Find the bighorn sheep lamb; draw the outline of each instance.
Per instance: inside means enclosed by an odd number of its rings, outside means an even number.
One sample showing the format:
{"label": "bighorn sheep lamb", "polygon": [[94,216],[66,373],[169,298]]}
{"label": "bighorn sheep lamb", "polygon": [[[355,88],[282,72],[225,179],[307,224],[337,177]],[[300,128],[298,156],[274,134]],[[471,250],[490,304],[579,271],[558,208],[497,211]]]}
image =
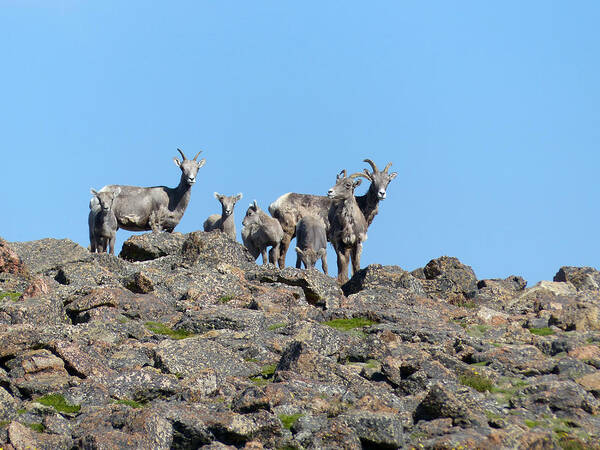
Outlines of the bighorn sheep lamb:
{"label": "bighorn sheep lamb", "polygon": [[203,224],[204,231],[207,232],[214,230],[219,230],[227,235],[234,240],[236,239],[236,231],[234,219],[234,214],[233,214],[235,205],[242,197],[242,193],[232,196],[226,196],[215,192],[214,195],[217,200],[221,203],[222,209],[221,215],[217,214],[214,214],[208,217]]}
{"label": "bighorn sheep lamb", "polygon": [[327,240],[325,226],[322,220],[317,217],[308,215],[301,218],[296,227],[296,233],[297,245],[295,249],[297,253],[297,257],[296,268],[300,268],[303,262],[306,269],[314,268],[317,260],[321,259],[323,272],[326,274],[328,273],[327,261]]}
{"label": "bighorn sheep lamb", "polygon": [[[280,221],[284,234],[280,247],[279,267],[283,268],[285,264],[285,257],[291,241],[296,234],[296,225],[303,216],[309,214],[322,218],[327,231],[329,227],[328,212],[331,206],[331,201],[328,197],[308,194],[288,193],[281,196],[270,205],[268,209],[272,216]],[[369,159],[363,160],[372,166],[373,173],[364,168],[364,173],[360,172],[352,175],[354,177],[361,176],[368,179],[371,183],[366,194],[356,197],[359,206],[369,226],[378,212],[378,202],[386,198],[386,190],[391,180],[397,176],[396,172],[389,174],[388,170],[392,163],[388,163],[383,171],[379,171],[374,163]]]}
{"label": "bighorn sheep lamb", "polygon": [[254,201],[249,207],[243,220],[242,239],[244,244],[254,258],[258,258],[259,254],[262,254],[263,265],[267,263],[267,247],[271,246],[268,261],[275,265],[279,255],[279,246],[283,235],[283,231],[279,222],[265,213]]}
{"label": "bighorn sheep lamb", "polygon": [[[178,149],[183,161],[174,158],[174,163],[181,169],[182,173],[179,185],[173,188],[163,186],[143,187],[120,185],[106,185],[99,192],[115,191],[120,188],[120,193],[116,198],[113,205],[113,209],[118,223],[118,227],[130,231],[143,231],[147,230],[172,232],[180,221],[189,203],[191,194],[191,187],[195,183],[198,170],[205,164],[205,159],[196,161],[201,151],[192,159],[187,159],[183,152]],[[96,197],[92,197],[89,208],[97,211],[99,207]]]}
{"label": "bighorn sheep lamb", "polygon": [[353,276],[360,268],[360,258],[362,251],[362,242],[366,240],[367,222],[354,196],[354,190],[362,181],[352,176],[346,176],[346,171],[344,170],[337,176],[336,183],[328,192],[328,197],[333,201],[328,215],[330,224],[329,239],[337,253],[338,281],[342,284],[348,281],[348,264],[352,259],[352,272]]}
{"label": "bighorn sheep lamb", "polygon": [[118,225],[113,209],[114,200],[120,194],[120,189],[118,188],[113,191],[107,192],[98,192],[94,189],[90,189],[91,194],[97,199],[99,206],[99,210],[90,210],[88,218],[90,245],[90,251],[93,253],[97,252],[101,253],[106,252],[110,246],[110,254],[114,256],[114,251],[116,232]]}

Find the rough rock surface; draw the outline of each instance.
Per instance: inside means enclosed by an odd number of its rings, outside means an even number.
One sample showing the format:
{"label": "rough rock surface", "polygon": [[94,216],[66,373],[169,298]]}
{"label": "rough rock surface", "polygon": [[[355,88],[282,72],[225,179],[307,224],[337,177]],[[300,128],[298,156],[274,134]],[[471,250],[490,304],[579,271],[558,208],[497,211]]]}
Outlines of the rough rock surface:
{"label": "rough rock surface", "polygon": [[561,267],[554,279],[529,288],[521,277],[477,281],[474,271],[455,258],[441,257],[410,273],[396,266],[372,265],[361,269],[344,287],[320,272],[257,266],[241,245],[219,233],[146,233],[129,238],[118,257],[91,253],[68,239],[13,243],[0,240],[0,448],[73,449],[77,448],[228,449],[561,448],[600,448],[600,272],[593,268]]}

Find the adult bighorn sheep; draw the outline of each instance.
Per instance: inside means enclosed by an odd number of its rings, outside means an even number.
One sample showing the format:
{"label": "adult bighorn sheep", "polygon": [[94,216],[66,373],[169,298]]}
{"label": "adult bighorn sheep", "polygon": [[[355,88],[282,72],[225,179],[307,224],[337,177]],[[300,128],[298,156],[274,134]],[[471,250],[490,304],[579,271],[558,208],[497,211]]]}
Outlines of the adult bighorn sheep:
{"label": "adult bighorn sheep", "polygon": [[[283,268],[285,264],[285,257],[291,241],[296,234],[296,225],[300,219],[306,215],[313,215],[321,218],[324,222],[326,229],[329,229],[328,212],[331,206],[331,201],[328,197],[308,194],[288,193],[281,196],[271,204],[268,209],[271,215],[280,221],[284,234],[280,247],[279,267]],[[363,173],[359,172],[351,176],[356,177],[363,177],[368,179],[371,183],[368,190],[364,195],[356,196],[357,202],[366,219],[369,227],[378,211],[379,201],[386,199],[386,190],[390,182],[397,176],[397,172],[387,173],[392,163],[386,165],[383,171],[379,171],[374,162],[369,159],[364,159],[372,168],[372,172],[365,168]]]}
{"label": "adult bighorn sheep", "polygon": [[296,226],[296,233],[297,245],[295,249],[297,254],[296,268],[301,268],[302,262],[306,269],[314,268],[317,260],[321,259],[323,272],[326,274],[328,273],[327,259],[327,237],[324,222],[319,218],[314,216],[309,215],[302,217]]}
{"label": "adult bighorn sheep", "polygon": [[100,253],[106,252],[110,247],[110,254],[114,255],[115,238],[118,225],[113,209],[113,205],[115,198],[121,193],[118,187],[115,191],[99,192],[91,188],[90,191],[99,202],[99,211],[90,210],[88,218],[90,245],[90,251],[93,253],[97,252]]}
{"label": "adult bighorn sheep", "polygon": [[236,231],[234,219],[234,214],[233,214],[235,205],[242,197],[242,193],[232,196],[226,196],[215,192],[214,195],[216,199],[220,202],[222,209],[221,214],[214,214],[208,217],[203,224],[204,231],[207,232],[215,230],[219,230],[227,235],[234,240],[236,239]]}
{"label": "adult bighorn sheep", "polygon": [[279,255],[279,246],[283,235],[283,231],[279,222],[267,214],[257,205],[255,200],[249,207],[243,220],[242,239],[245,246],[256,260],[262,253],[263,265],[267,263],[267,247],[272,246],[269,255],[268,262],[275,264]]}
{"label": "adult bighorn sheep", "polygon": [[[193,159],[187,159],[181,150],[177,149],[182,157],[182,161],[173,157],[174,162],[182,171],[181,179],[177,187],[171,188],[165,186],[143,187],[120,185],[106,185],[98,192],[115,191],[120,188],[120,194],[115,198],[113,209],[118,223],[118,227],[130,231],[143,231],[150,230],[154,232],[163,231],[172,232],[180,221],[189,203],[191,194],[191,187],[195,183],[198,170],[206,163],[205,159],[195,161],[201,152],[197,153]],[[96,196],[91,198],[90,209],[97,211],[99,207]]]}
{"label": "adult bighorn sheep", "polygon": [[356,178],[355,174],[347,177],[345,168],[336,178],[336,183],[328,192],[328,196],[333,202],[328,214],[330,224],[329,239],[336,251],[338,271],[338,281],[342,284],[348,281],[348,264],[351,259],[353,276],[360,268],[360,259],[362,251],[362,243],[367,237],[367,222],[354,196],[354,190],[363,181]]}

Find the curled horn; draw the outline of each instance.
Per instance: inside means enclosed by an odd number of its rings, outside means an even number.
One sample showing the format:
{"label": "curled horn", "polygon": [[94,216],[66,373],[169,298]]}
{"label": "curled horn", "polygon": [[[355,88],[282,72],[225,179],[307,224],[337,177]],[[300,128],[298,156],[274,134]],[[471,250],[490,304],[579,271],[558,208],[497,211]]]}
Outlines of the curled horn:
{"label": "curled horn", "polygon": [[371,176],[370,178],[369,174],[361,172],[357,172],[350,175],[349,178],[357,178],[361,177],[365,178],[370,181],[371,181]]}
{"label": "curled horn", "polygon": [[187,159],[183,152],[178,147],[177,149],[178,151],[181,155],[184,161],[185,160]]}
{"label": "curled horn", "polygon": [[201,153],[203,152],[201,151],[199,151],[193,159],[195,162],[197,158],[200,154]]}
{"label": "curled horn", "polygon": [[383,171],[383,172],[387,173],[388,169],[391,167],[392,163],[393,162],[389,162],[385,167]]}
{"label": "curled horn", "polygon": [[369,159],[364,159],[363,161],[367,163],[372,166],[373,172],[374,173],[378,173],[379,171],[377,167],[373,161]]}

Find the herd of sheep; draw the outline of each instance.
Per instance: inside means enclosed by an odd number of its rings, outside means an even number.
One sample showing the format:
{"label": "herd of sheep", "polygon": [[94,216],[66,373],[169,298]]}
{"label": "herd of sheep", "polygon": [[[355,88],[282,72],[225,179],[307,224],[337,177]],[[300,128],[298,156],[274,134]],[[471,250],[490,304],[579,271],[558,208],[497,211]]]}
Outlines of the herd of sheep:
{"label": "herd of sheep", "polygon": [[[379,201],[385,199],[387,186],[397,176],[396,172],[389,173],[390,162],[380,171],[372,160],[364,159],[373,169],[348,175],[344,169],[337,176],[335,185],[329,189],[327,196],[291,193],[283,194],[268,207],[270,215],[264,212],[255,201],[250,205],[243,220],[242,239],[244,244],[255,259],[262,254],[263,264],[269,262],[284,267],[286,254],[292,239],[296,237],[297,267],[312,268],[321,258],[323,271],[327,275],[327,241],[331,242],[337,255],[338,281],[344,284],[348,279],[348,266],[351,261],[353,274],[360,269],[360,258],[368,227],[377,213]],[[91,252],[114,252],[116,230],[120,228],[131,231],[163,231],[172,232],[181,219],[190,201],[191,187],[195,182],[198,171],[205,163],[205,159],[197,161],[200,151],[193,159],[189,159],[178,149],[183,159],[174,158],[174,162],[181,170],[182,174],[178,186],[170,188],[164,186],[144,187],[121,185],[107,185],[98,191],[91,189],[90,211],[88,219]],[[221,214],[210,215],[203,224],[204,231],[220,230],[235,240],[236,234],[233,213],[235,205],[242,197],[242,193],[232,196],[226,196],[215,192],[215,196],[222,206]],[[367,179],[371,183],[365,195],[355,196],[353,191],[362,181],[360,177]]]}

